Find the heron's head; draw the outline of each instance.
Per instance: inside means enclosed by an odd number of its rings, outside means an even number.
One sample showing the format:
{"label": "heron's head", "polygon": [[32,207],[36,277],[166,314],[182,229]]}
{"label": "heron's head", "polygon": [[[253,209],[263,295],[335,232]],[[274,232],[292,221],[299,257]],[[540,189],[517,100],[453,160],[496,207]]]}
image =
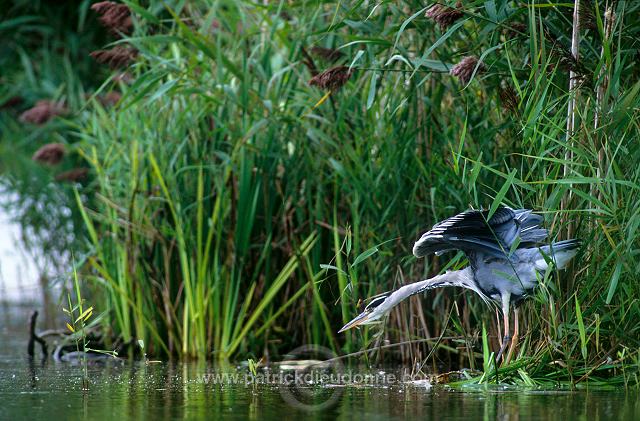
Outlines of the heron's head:
{"label": "heron's head", "polygon": [[391,294],[389,291],[388,293],[384,293],[374,297],[371,300],[360,314],[340,329],[338,333],[340,333],[355,327],[362,325],[368,325],[378,323],[380,322],[382,318],[388,314],[392,307],[387,305],[382,305],[388,299]]}

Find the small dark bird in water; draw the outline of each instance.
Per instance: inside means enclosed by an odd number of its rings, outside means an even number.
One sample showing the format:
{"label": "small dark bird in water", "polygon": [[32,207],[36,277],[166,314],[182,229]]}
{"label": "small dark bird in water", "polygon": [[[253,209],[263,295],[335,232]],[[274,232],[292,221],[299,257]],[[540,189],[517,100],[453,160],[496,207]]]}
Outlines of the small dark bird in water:
{"label": "small dark bird in water", "polygon": [[[447,251],[460,250],[464,252],[469,262],[469,266],[461,270],[450,271],[432,278],[406,285],[394,291],[381,294],[373,298],[361,314],[345,325],[340,332],[362,325],[380,323],[395,306],[408,297],[437,287],[454,286],[470,289],[479,295],[485,303],[497,302],[501,305],[504,325],[504,337],[496,360],[500,360],[508,343],[513,341],[507,359],[509,361],[518,339],[518,305],[531,293],[549,268],[564,269],[575,255],[581,241],[573,239],[543,245],[549,232],[540,226],[544,218],[527,209],[514,210],[508,207],[499,207],[489,219],[489,211],[469,210],[438,223],[414,244],[413,253],[417,258],[433,253],[439,255]],[[515,324],[513,338],[510,334],[509,319],[511,306],[515,313]]]}

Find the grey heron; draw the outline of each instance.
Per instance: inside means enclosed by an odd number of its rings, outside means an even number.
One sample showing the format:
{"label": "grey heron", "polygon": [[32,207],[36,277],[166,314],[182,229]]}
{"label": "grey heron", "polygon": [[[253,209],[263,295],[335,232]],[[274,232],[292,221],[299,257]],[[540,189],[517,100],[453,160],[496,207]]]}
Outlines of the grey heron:
{"label": "grey heron", "polygon": [[[518,305],[535,289],[539,280],[549,268],[564,269],[580,247],[580,241],[575,239],[560,241],[549,244],[541,244],[548,237],[548,231],[541,227],[544,218],[527,209],[513,209],[501,206],[489,217],[489,211],[469,210],[437,223],[414,244],[413,253],[417,258],[433,253],[439,254],[457,249],[465,253],[469,263],[466,268],[447,272],[428,279],[406,285],[396,290],[373,297],[362,313],[345,325],[339,333],[357,326],[382,322],[394,307],[407,298],[431,289],[448,286],[462,287],[474,291],[487,304],[494,302],[501,306],[504,326],[504,336],[496,360],[500,360],[508,342],[513,340],[507,361],[518,339]],[[513,306],[515,315],[514,336],[510,336],[509,321],[510,311]]]}

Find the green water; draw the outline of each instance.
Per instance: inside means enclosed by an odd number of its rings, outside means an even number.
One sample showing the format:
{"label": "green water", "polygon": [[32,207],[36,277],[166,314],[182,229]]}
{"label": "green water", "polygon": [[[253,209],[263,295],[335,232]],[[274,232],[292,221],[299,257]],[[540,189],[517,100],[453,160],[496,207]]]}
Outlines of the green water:
{"label": "green water", "polygon": [[[452,391],[439,387],[427,387],[424,383],[400,382],[376,384],[365,380],[396,373],[400,377],[398,370],[345,370],[357,384],[345,385],[306,385],[293,389],[285,387],[277,378],[283,373],[277,368],[267,372],[259,371],[257,379],[268,384],[252,382],[248,368],[241,366],[218,367],[195,363],[154,363],[113,361],[89,365],[89,390],[82,391],[82,366],[65,363],[30,361],[26,358],[26,311],[12,311],[10,315],[5,314],[0,323],[0,420],[41,419],[178,419],[289,419],[296,417],[307,419],[391,419],[409,417],[428,419],[502,419],[507,420],[528,419],[601,420],[640,419],[640,403],[637,392],[612,391],[543,391],[494,388],[469,392]],[[313,412],[302,409],[304,405],[324,408]]]}

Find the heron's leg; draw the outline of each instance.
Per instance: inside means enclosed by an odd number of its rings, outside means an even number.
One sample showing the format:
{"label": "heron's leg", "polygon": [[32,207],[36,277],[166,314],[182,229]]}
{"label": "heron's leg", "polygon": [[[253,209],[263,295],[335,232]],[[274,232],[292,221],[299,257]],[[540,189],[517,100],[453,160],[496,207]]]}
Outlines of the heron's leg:
{"label": "heron's leg", "polygon": [[500,324],[500,316],[499,314],[500,310],[496,308],[495,313],[498,331],[499,339],[500,346],[502,346],[502,328]]}
{"label": "heron's leg", "polygon": [[511,344],[506,359],[507,364],[510,360],[511,362],[512,355],[515,351],[518,343],[519,337],[519,317],[518,308],[514,308],[514,332],[512,337]]}
{"label": "heron's leg", "polygon": [[500,361],[506,347],[510,340],[510,336],[509,335],[510,331],[509,324],[510,300],[510,292],[506,292],[501,295],[502,303],[502,307],[504,326],[504,335],[501,347],[496,357],[496,361]]}

